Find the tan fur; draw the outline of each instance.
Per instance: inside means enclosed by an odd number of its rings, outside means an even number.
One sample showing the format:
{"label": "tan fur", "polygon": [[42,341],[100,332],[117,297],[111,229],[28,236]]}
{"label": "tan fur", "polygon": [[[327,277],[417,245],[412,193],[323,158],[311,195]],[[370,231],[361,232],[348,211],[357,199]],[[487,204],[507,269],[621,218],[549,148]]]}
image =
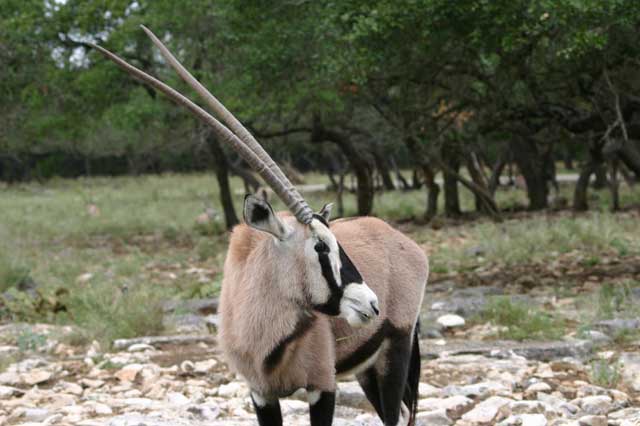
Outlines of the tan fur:
{"label": "tan fur", "polygon": [[[347,356],[374,334],[382,322],[387,319],[397,328],[411,330],[417,318],[428,274],[428,263],[425,254],[414,242],[379,219],[371,218],[360,218],[331,223],[331,230],[378,298],[380,307],[380,316],[367,326],[359,329],[353,329],[343,320],[315,313],[316,320],[306,333],[287,347],[285,356],[278,369],[268,374],[263,369],[264,360],[283,338],[292,333],[299,318],[301,301],[298,297],[305,278],[298,265],[303,261],[301,252],[293,258],[283,259],[272,237],[243,225],[234,228],[225,264],[220,305],[221,321],[220,340],[231,367],[246,379],[254,391],[274,395],[283,395],[302,388],[330,391],[335,390],[335,363]],[[304,227],[288,214],[278,214],[291,227]],[[305,238],[305,232],[300,232],[299,238]]]}

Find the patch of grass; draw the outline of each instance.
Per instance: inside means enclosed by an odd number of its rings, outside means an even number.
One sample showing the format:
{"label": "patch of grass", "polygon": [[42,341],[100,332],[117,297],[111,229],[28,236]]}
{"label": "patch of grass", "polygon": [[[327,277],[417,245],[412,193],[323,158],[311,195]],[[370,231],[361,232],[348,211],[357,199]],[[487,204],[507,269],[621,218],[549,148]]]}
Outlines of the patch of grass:
{"label": "patch of grass", "polygon": [[621,378],[621,368],[619,362],[612,362],[608,360],[595,360],[590,364],[589,377],[591,382],[599,386],[607,388],[614,388],[619,382]]}
{"label": "patch of grass", "polygon": [[85,287],[84,291],[71,294],[67,303],[68,315],[75,323],[82,327],[75,339],[82,341],[98,340],[102,347],[109,347],[114,340],[120,338],[129,338],[142,335],[159,335],[163,330],[162,292],[146,286],[140,286],[124,291],[116,286],[103,285]]}
{"label": "patch of grass", "polygon": [[607,283],[601,286],[597,294],[598,319],[611,319],[627,312],[634,311],[636,307],[631,296],[632,284],[628,282],[624,282],[615,284]]}
{"label": "patch of grass", "polygon": [[479,316],[478,320],[490,323],[494,325],[506,327],[506,331],[500,332],[499,337],[514,340],[556,339],[561,337],[564,333],[564,322],[537,308],[532,307],[522,302],[516,302],[507,296],[496,296],[491,299]]}
{"label": "patch of grass", "polygon": [[[463,231],[452,231],[460,233],[462,244],[450,247],[442,247],[434,253],[433,259],[435,264],[448,264],[450,270],[471,269],[484,262],[507,265],[527,264],[553,261],[562,253],[575,252],[583,257],[584,266],[594,266],[601,262],[603,254],[612,253],[612,247],[618,254],[633,255],[640,253],[640,228],[635,217],[602,213],[591,213],[578,217],[553,216],[549,217],[538,216],[522,220],[512,220],[499,224],[488,222],[473,224]],[[475,247],[482,253],[481,257],[468,255],[468,250]]]}
{"label": "patch of grass", "polygon": [[45,345],[47,341],[47,337],[44,335],[36,333],[28,329],[24,329],[17,337],[17,343],[18,347],[22,352],[29,351],[33,351],[37,350]]}

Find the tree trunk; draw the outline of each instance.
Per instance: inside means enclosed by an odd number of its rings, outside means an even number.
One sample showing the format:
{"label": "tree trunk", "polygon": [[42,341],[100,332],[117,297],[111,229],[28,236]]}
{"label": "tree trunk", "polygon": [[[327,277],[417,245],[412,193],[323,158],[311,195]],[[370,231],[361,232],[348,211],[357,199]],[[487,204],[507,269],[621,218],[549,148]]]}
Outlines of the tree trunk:
{"label": "tree trunk", "polygon": [[437,215],[438,205],[438,197],[440,192],[440,188],[435,179],[435,175],[432,169],[425,162],[422,166],[423,173],[425,177],[425,182],[428,189],[427,201],[427,205],[425,215],[425,220],[429,221]]}
{"label": "tree trunk", "polygon": [[606,164],[602,163],[596,168],[595,172],[596,178],[592,186],[596,189],[602,189],[608,186],[607,169]]}
{"label": "tree trunk", "polygon": [[229,164],[226,155],[223,150],[218,141],[212,133],[208,133],[206,138],[207,144],[213,156],[215,172],[219,187],[220,194],[220,202],[223,208],[226,228],[229,230],[239,223],[233,204],[233,200],[231,190],[229,183]]}
{"label": "tree trunk", "polygon": [[615,212],[616,211],[620,210],[619,190],[618,171],[618,158],[614,158],[608,161],[609,183],[611,194],[611,202],[612,200],[611,210]]}
{"label": "tree trunk", "polygon": [[[484,175],[482,172],[479,162],[475,153],[471,152],[467,157],[466,165],[473,182],[477,185],[482,188],[489,193],[488,184]],[[476,211],[481,212],[487,212],[486,205],[481,195],[477,193],[474,193]]]}
{"label": "tree trunk", "polygon": [[514,159],[526,183],[529,202],[529,210],[539,210],[548,207],[548,189],[541,156],[536,143],[534,139],[524,136],[514,138],[514,150],[513,148]]}
{"label": "tree trunk", "polygon": [[495,195],[495,193],[500,184],[500,178],[505,167],[507,163],[508,154],[504,152],[501,153],[493,167],[491,176],[489,180],[488,187],[489,192],[491,195]]}
{"label": "tree trunk", "polygon": [[403,190],[407,190],[411,189],[410,185],[409,184],[402,174],[394,158],[392,156],[391,159],[391,165],[394,171],[396,178],[401,185]]}
{"label": "tree trunk", "polygon": [[460,162],[457,157],[457,154],[447,147],[443,145],[442,150],[442,161],[447,167],[443,169],[444,185],[445,215],[449,217],[456,217],[461,215],[461,211],[459,199],[458,181],[455,175],[458,174],[460,166]]}
{"label": "tree trunk", "polygon": [[382,180],[382,183],[385,190],[396,190],[395,185],[391,176],[388,164],[383,152],[382,154],[380,147],[376,146],[371,151],[379,174]]}
{"label": "tree trunk", "polygon": [[574,192],[574,196],[573,209],[576,211],[584,211],[588,210],[588,189],[591,175],[597,172],[598,169],[601,168],[604,161],[601,144],[593,140],[589,142],[589,160],[580,173]]}
{"label": "tree trunk", "polygon": [[374,186],[371,166],[360,150],[356,149],[355,145],[351,139],[346,135],[340,132],[326,128],[316,119],[314,122],[311,141],[316,142],[329,141],[334,143],[341,149],[350,165],[356,177],[357,185],[356,191],[358,216],[364,216],[369,215],[373,209],[374,191]]}

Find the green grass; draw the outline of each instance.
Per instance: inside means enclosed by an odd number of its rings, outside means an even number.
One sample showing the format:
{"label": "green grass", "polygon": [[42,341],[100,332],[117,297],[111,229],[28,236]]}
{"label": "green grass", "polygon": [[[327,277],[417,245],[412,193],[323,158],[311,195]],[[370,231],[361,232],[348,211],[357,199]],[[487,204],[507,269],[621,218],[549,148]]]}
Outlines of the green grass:
{"label": "green grass", "polygon": [[[573,252],[588,267],[598,264],[602,255],[607,254],[618,256],[636,255],[640,253],[640,229],[637,225],[637,218],[629,215],[615,215],[595,212],[577,216],[560,215],[552,216],[537,216],[522,220],[510,220],[503,223],[481,222],[459,229],[447,231],[459,240],[459,245],[441,247],[432,257],[432,264],[440,270],[452,272],[473,269],[484,264],[510,265],[548,262],[557,259],[559,255]],[[416,237],[424,241],[429,239],[429,231]],[[470,254],[471,250],[479,254],[475,256]]]}
{"label": "green grass", "polygon": [[590,364],[589,374],[590,382],[606,388],[615,388],[621,378],[621,368],[619,362],[612,362],[608,360],[595,360]]}
{"label": "green grass", "polygon": [[504,296],[498,296],[492,298],[480,314],[476,321],[488,322],[497,326],[506,327],[506,330],[500,332],[498,337],[507,339],[516,340],[557,339],[563,336],[565,329],[564,322],[560,319],[554,317],[538,308],[530,306],[522,302],[513,301],[510,297]]}
{"label": "green grass", "polygon": [[[51,180],[44,185],[34,183],[5,186],[0,192],[3,218],[0,224],[0,295],[7,291],[9,296],[0,296],[0,320],[60,323],[78,325],[77,341],[97,339],[106,342],[115,338],[163,332],[159,302],[172,298],[207,297],[218,293],[227,241],[221,212],[213,222],[201,226],[195,218],[211,206],[219,211],[218,190],[214,176],[205,174],[168,175],[155,176]],[[522,221],[511,220],[501,224],[489,223],[486,219],[463,226],[435,230],[428,226],[406,225],[403,230],[432,250],[432,271],[442,273],[473,269],[487,264],[510,265],[523,262],[548,261],[561,252],[580,251],[588,263],[598,261],[605,251],[624,256],[637,255],[640,236],[635,218],[602,212],[572,217],[536,217]],[[376,193],[373,214],[393,222],[422,217],[426,206],[426,191]],[[525,205],[526,201],[522,189],[497,192],[499,205]],[[318,209],[327,202],[335,202],[335,193],[315,192],[304,195],[312,207]],[[243,183],[235,176],[231,182],[236,210],[240,215],[243,196]],[[354,193],[345,192],[344,196],[345,216],[356,216],[356,202]],[[38,286],[34,297],[17,291],[16,287],[26,280],[33,280]],[[461,206],[467,211],[475,209],[473,196],[461,187]],[[327,183],[327,177],[309,173],[307,183]],[[622,188],[623,204],[639,193]],[[481,255],[469,255],[469,248],[479,247]],[[272,202],[277,210],[285,207],[275,198]],[[206,279],[197,274],[192,270],[207,270]],[[440,196],[440,211],[445,200]],[[93,205],[100,213],[92,214]],[[605,197],[602,191],[593,195]]]}

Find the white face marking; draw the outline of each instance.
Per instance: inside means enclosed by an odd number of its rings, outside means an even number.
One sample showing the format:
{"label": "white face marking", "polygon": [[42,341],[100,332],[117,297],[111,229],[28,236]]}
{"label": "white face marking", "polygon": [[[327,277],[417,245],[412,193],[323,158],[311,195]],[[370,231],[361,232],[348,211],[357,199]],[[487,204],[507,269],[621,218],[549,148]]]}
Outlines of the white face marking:
{"label": "white face marking", "polygon": [[314,391],[308,391],[307,394],[308,403],[311,405],[315,405],[319,400],[321,396],[321,391],[316,390]]}
{"label": "white face marking", "polygon": [[378,299],[375,294],[364,282],[361,284],[350,284],[345,287],[344,293],[340,303],[340,316],[346,319],[349,324],[353,327],[359,327],[365,325],[378,315],[379,311]]}

